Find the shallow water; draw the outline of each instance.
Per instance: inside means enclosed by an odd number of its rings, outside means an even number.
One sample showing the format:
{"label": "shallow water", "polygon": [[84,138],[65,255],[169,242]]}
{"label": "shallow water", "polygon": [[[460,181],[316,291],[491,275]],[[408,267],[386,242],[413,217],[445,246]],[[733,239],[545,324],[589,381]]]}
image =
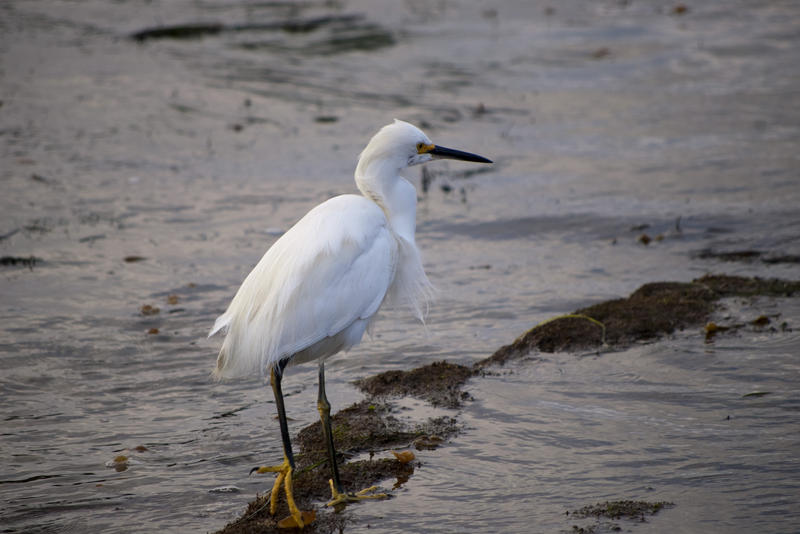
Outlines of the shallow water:
{"label": "shallow water", "polygon": [[[216,384],[208,378],[219,342],[203,337],[242,279],[271,243],[310,207],[334,194],[353,191],[352,173],[358,153],[373,132],[396,116],[420,124],[435,141],[495,159],[492,168],[440,162],[427,166],[434,180],[418,206],[418,241],[440,295],[423,330],[400,311],[385,312],[372,339],[328,364],[330,402],[339,409],[361,397],[348,382],[387,369],[407,369],[444,358],[467,363],[483,358],[539,321],[658,280],[689,280],[709,271],[798,279],[797,263],[725,262],[697,257],[697,251],[757,250],[770,257],[800,254],[798,54],[800,9],[793,3],[724,2],[693,6],[681,16],[660,2],[559,2],[550,12],[539,2],[438,3],[98,2],[5,2],[0,5],[0,180],[0,255],[41,259],[31,268],[4,265],[0,273],[0,417],[0,494],[5,531],[212,531],[240,514],[248,500],[270,482],[246,476],[252,466],[281,457],[270,392],[256,380]],[[474,399],[459,414],[467,429],[448,446],[421,455],[423,465],[391,501],[353,508],[355,531],[558,532],[572,527],[564,512],[598,501],[630,498],[674,501],[677,507],[632,528],[638,532],[793,532],[800,522],[798,304],[790,300],[728,301],[731,322],[777,313],[796,331],[770,333],[748,328],[706,344],[698,332],[684,332],[661,342],[598,356],[559,354],[533,358],[467,386]],[[315,420],[315,367],[303,365],[286,379],[287,407],[295,430]],[[221,23],[226,30],[192,39],[128,39],[143,28],[202,22]],[[318,21],[302,28],[252,28],[286,20]],[[120,473],[106,464],[128,449],[132,464]],[[410,415],[427,413],[420,403],[406,400]],[[145,303],[162,309],[158,315],[141,316]],[[644,247],[640,234],[665,237]]]}

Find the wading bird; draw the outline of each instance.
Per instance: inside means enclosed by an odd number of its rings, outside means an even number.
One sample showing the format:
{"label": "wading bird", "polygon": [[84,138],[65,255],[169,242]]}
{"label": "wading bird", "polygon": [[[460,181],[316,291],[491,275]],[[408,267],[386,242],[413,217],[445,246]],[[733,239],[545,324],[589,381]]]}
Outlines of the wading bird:
{"label": "wading bird", "polygon": [[332,198],[315,207],[273,244],[243,282],[226,311],[218,317],[209,335],[222,331],[226,333],[214,373],[217,378],[269,375],[277,407],[285,459],[282,465],[258,468],[258,472],[278,472],[271,494],[270,514],[275,515],[280,488],[283,484],[291,515],[299,527],[305,522],[293,499],[292,476],[295,467],[280,382],[286,367],[319,359],[319,382],[318,405],[332,473],[330,506],[384,495],[367,495],[372,488],[355,493],[346,493],[340,481],[330,423],[330,407],[324,388],[324,360],[359,343],[383,303],[405,305],[422,321],[422,307],[431,291],[415,241],[416,189],[399,174],[407,167],[442,158],[485,163],[492,161],[477,155],[436,145],[420,130],[407,122],[396,120],[374,135],[360,156],[355,173],[355,181],[363,196],[348,194]]}

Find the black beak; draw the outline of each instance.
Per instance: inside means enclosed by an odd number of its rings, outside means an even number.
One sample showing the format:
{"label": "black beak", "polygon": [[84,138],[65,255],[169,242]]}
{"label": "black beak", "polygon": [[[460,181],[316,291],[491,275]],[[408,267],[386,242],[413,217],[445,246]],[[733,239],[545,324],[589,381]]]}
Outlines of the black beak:
{"label": "black beak", "polygon": [[452,159],[472,162],[487,163],[494,163],[490,160],[478,155],[458,150],[435,145],[433,149],[428,152],[430,154],[435,158],[440,159]]}

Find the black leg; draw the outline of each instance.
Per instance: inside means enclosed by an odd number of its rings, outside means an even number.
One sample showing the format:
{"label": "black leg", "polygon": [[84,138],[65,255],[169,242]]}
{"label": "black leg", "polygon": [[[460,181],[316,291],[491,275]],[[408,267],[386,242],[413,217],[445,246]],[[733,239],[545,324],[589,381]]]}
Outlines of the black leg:
{"label": "black leg", "polygon": [[278,412],[279,421],[285,456],[289,463],[290,467],[294,470],[295,466],[286,416],[282,391],[281,388],[282,368],[276,373],[274,365],[270,371],[270,380],[274,395]]}
{"label": "black leg", "polygon": [[337,492],[342,493],[343,491],[340,479],[337,462],[331,427],[330,412],[330,405],[325,393],[324,361],[320,361],[319,366],[319,382],[318,409],[320,413],[323,433],[323,438],[327,446],[332,473],[333,483]]}

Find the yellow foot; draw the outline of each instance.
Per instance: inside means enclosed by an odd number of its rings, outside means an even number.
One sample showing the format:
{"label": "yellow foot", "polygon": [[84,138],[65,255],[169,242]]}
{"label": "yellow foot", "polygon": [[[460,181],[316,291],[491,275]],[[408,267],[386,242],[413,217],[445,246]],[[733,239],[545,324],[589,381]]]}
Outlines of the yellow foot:
{"label": "yellow foot", "polygon": [[384,499],[390,497],[386,494],[382,493],[371,493],[379,489],[378,486],[372,486],[355,493],[342,493],[337,490],[332,479],[330,479],[329,482],[332,494],[332,500],[327,503],[326,506],[333,507],[344,504],[356,502],[369,499]]}
{"label": "yellow foot", "polygon": [[261,474],[271,472],[279,473],[271,490],[270,505],[270,515],[274,515],[277,510],[277,506],[278,498],[281,486],[284,486],[288,506],[291,515],[279,522],[279,528],[292,527],[301,528],[314,520],[314,512],[301,511],[296,506],[293,495],[292,476],[293,470],[287,458],[284,458],[283,464],[276,466],[264,466],[252,469],[251,474],[254,472]]}
{"label": "yellow foot", "polygon": [[296,519],[291,515],[288,516],[282,520],[278,521],[277,525],[279,529],[297,528],[301,528],[305,525],[308,525],[315,520],[315,511],[301,511],[302,525],[299,525]]}

